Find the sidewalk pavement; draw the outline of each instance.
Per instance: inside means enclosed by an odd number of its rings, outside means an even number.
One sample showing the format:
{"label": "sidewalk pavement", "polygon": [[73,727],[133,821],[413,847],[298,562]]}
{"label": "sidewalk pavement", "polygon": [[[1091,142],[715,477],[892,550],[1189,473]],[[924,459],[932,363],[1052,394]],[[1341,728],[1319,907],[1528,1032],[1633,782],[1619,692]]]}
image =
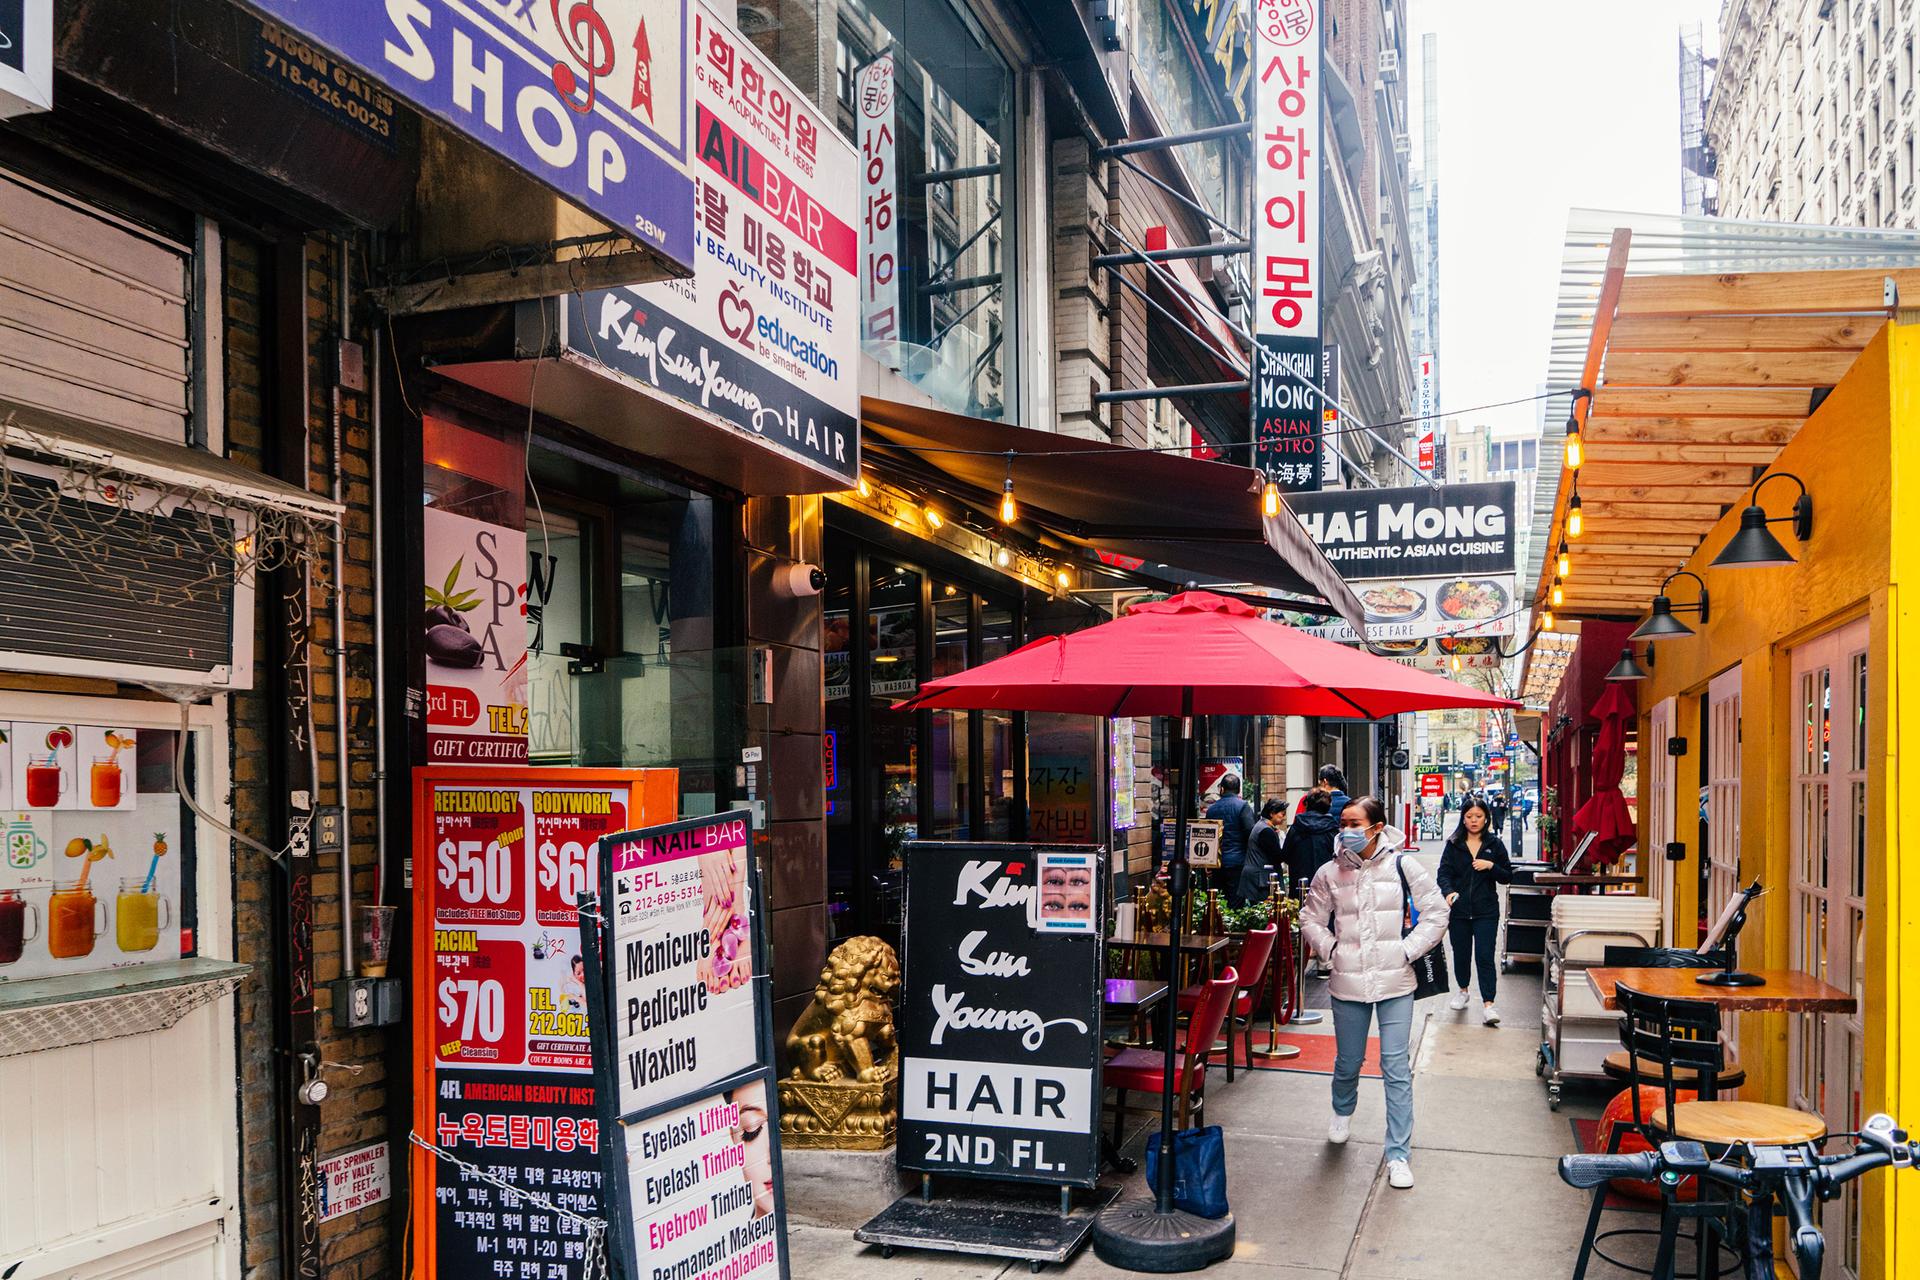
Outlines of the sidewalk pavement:
{"label": "sidewalk pavement", "polygon": [[[1596,1117],[1607,1093],[1569,1093],[1561,1113],[1551,1113],[1533,1067],[1540,1036],[1540,981],[1536,971],[1502,976],[1498,1002],[1505,1019],[1498,1029],[1481,1026],[1477,998],[1465,1012],[1447,1010],[1445,998],[1430,999],[1416,1009],[1414,1189],[1388,1188],[1381,1163],[1384,1113],[1380,1081],[1363,1079],[1350,1143],[1336,1147],[1324,1141],[1330,1110],[1328,1076],[1280,1071],[1241,1073],[1230,1087],[1218,1067],[1209,1077],[1206,1119],[1226,1130],[1230,1194],[1237,1221],[1237,1250],[1206,1273],[1249,1280],[1455,1280],[1479,1276],[1550,1280],[1571,1274],[1589,1199],[1558,1180],[1554,1160],[1573,1149],[1572,1117]],[[855,1242],[848,1231],[795,1224],[789,1233],[793,1275],[811,1280],[1009,1280],[1027,1272],[1026,1264],[976,1256],[902,1250],[889,1260]],[[1100,1262],[1088,1248],[1056,1271],[1075,1280],[1128,1276]],[[1650,1240],[1613,1241],[1615,1252],[1646,1267],[1651,1258]],[[1652,1217],[1609,1214],[1602,1227],[1657,1225]],[[1588,1274],[1594,1280],[1616,1280],[1625,1273],[1596,1260]],[[1140,1155],[1145,1129],[1129,1142],[1129,1154]]]}

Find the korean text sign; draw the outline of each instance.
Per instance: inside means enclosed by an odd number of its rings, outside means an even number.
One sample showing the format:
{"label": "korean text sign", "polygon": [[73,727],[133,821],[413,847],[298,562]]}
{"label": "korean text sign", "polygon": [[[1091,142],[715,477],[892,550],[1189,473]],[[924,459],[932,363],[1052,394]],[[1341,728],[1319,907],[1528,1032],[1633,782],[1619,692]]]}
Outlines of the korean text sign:
{"label": "korean text sign", "polygon": [[1028,844],[910,842],[906,847],[905,964],[901,1003],[901,1119],[897,1163],[904,1170],[1060,1185],[1092,1186],[1097,1178],[1102,1006],[1101,923],[1107,863],[1104,849]]}
{"label": "korean text sign", "polygon": [[[414,865],[416,1130],[460,1158],[493,1170],[513,1185],[584,1214],[602,1213],[604,1132],[589,1046],[586,971],[575,900],[597,884],[599,840],[643,820],[672,814],[677,793],[676,771],[432,766],[415,771]],[[586,1274],[586,1236],[579,1226],[416,1150],[413,1167],[415,1237],[422,1242],[421,1272],[448,1280],[493,1280],[502,1262],[540,1264],[539,1275],[578,1280]]]}
{"label": "korean text sign", "polygon": [[1283,489],[1318,490],[1322,474],[1321,400],[1313,388],[1324,384],[1321,314],[1322,64],[1322,0],[1254,0],[1254,80],[1255,212],[1253,232],[1255,362],[1252,372],[1253,434],[1257,465]]}
{"label": "korean text sign", "polygon": [[763,443],[850,484],[858,475],[858,163],[854,148],[746,38],[695,0],[690,63],[695,189],[688,197],[697,260],[693,280],[588,292],[570,299],[567,347],[647,387],[711,413]]}
{"label": "korean text sign", "polygon": [[863,341],[892,342],[900,338],[898,219],[895,61],[892,53],[885,53],[858,69],[855,102],[859,124],[861,219],[866,241],[861,271]]}
{"label": "korean text sign", "polygon": [[424,113],[434,116],[617,229],[687,267],[694,263],[692,184],[687,172],[686,72],[683,65],[688,17],[684,0],[551,0],[546,4],[514,0],[250,0],[251,5],[358,68]]}
{"label": "korean text sign", "polygon": [[605,923],[588,938],[590,1006],[596,1019],[594,1049],[602,1092],[615,1248],[624,1262],[623,1274],[773,1280],[786,1276],[776,1103],[771,1076],[771,987],[748,813],[735,811],[612,835],[602,843],[601,913]]}

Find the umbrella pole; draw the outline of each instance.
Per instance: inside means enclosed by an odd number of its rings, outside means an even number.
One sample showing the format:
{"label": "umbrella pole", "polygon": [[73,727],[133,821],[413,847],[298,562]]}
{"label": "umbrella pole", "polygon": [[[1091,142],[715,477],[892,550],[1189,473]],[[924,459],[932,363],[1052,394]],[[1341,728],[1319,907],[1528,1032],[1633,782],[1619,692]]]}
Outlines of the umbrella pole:
{"label": "umbrella pole", "polygon": [[1173,1206],[1175,1172],[1173,1138],[1176,1075],[1179,949],[1190,875],[1186,852],[1188,821],[1196,799],[1191,691],[1184,696],[1178,784],[1181,791],[1176,819],[1175,843],[1169,861],[1171,911],[1166,958],[1169,993],[1164,1025],[1164,1064],[1158,1185],[1150,1196],[1124,1198],[1103,1210],[1093,1229],[1094,1253],[1111,1266],[1136,1271],[1158,1273],[1196,1271],[1233,1253],[1236,1232],[1233,1213],[1214,1219],[1201,1218]]}
{"label": "umbrella pole", "polygon": [[[1188,827],[1195,803],[1195,748],[1191,714],[1182,718],[1179,776],[1180,795],[1174,845],[1169,863],[1171,914],[1164,968],[1172,997],[1166,1001],[1163,1041],[1164,1054],[1159,1175],[1156,1197],[1157,1213],[1166,1214],[1173,1210],[1174,1162],[1171,1158],[1174,1128],[1177,1048],[1178,1044],[1178,1007],[1180,946],[1190,889],[1191,871],[1187,856]],[[1190,710],[1191,698],[1189,694],[1184,705]]]}

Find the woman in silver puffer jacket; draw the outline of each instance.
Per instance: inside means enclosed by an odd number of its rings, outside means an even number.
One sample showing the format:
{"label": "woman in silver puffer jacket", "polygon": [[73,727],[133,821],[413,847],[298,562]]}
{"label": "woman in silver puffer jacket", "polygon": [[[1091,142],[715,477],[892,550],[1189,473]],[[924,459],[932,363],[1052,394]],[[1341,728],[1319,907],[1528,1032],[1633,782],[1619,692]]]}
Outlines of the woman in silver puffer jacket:
{"label": "woman in silver puffer jacket", "polygon": [[[1449,907],[1430,873],[1416,859],[1399,854],[1405,835],[1386,825],[1384,808],[1377,799],[1365,795],[1349,802],[1342,814],[1335,859],[1315,873],[1302,910],[1302,936],[1309,948],[1330,964],[1333,974],[1329,985],[1337,1045],[1329,1142],[1346,1143],[1358,1095],[1358,1080],[1370,1028],[1377,1015],[1387,1118],[1385,1160],[1392,1187],[1411,1188],[1412,1085],[1409,1050],[1416,981],[1411,961],[1438,944],[1448,929]],[[1419,918],[1414,929],[1401,936],[1408,896]]]}

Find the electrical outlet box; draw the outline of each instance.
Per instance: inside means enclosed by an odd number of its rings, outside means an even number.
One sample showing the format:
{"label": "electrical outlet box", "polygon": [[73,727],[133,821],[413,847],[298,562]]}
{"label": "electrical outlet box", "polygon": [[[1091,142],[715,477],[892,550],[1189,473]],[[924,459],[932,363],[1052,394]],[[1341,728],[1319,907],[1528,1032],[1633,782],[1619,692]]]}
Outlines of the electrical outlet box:
{"label": "electrical outlet box", "polygon": [[1670,842],[1665,847],[1665,853],[1668,860],[1675,862],[1682,862],[1686,859],[1687,847],[1683,842]]}
{"label": "electrical outlet box", "polygon": [[331,984],[333,996],[332,1015],[335,1027],[345,1029],[397,1025],[403,1021],[405,1014],[404,984],[397,978],[338,979]]}

